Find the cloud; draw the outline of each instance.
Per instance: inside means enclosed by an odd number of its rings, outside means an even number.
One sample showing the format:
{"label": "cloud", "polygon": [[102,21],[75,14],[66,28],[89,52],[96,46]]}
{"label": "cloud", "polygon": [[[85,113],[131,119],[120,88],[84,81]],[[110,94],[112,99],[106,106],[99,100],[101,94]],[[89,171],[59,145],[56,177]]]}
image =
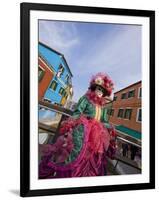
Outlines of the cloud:
{"label": "cloud", "polygon": [[[103,33],[103,37],[99,39],[97,39],[92,48],[89,49],[88,54],[83,55],[82,60],[81,58],[77,64],[80,69],[80,74],[84,74],[88,72],[92,71],[96,72],[97,67],[99,71],[106,70],[113,72],[120,70],[127,72],[129,71],[125,68],[127,68],[131,65],[134,65],[140,62],[141,52],[141,36],[138,31],[137,32],[134,28],[133,30],[128,28],[123,31],[119,31],[114,33],[110,33],[110,34],[106,36]],[[134,66],[135,68],[131,68],[135,70],[136,66]]]}
{"label": "cloud", "polygon": [[141,27],[137,26],[127,26],[125,27],[121,27],[121,30],[115,31],[110,32],[109,35],[103,32],[103,36],[95,42],[93,42],[93,45],[88,54],[83,55],[79,61],[76,66],[79,70],[74,73],[80,77],[84,78],[86,74],[90,76],[100,71],[108,73],[111,76],[115,83],[115,92],[119,89],[123,88],[141,79]]}
{"label": "cloud", "polygon": [[39,41],[40,41],[55,49],[61,53],[65,55],[69,56],[70,52],[73,47],[78,45],[80,41],[79,40],[78,33],[77,33],[75,25],[72,23],[69,24],[69,27],[67,22],[58,22],[52,21],[40,20],[39,23]]}
{"label": "cloud", "polygon": [[51,47],[64,54],[67,61],[74,76],[73,80],[74,92],[74,99],[77,100],[87,90],[91,76],[99,71],[108,73],[115,83],[115,91],[123,88],[141,79],[141,26],[133,25],[118,25],[108,24],[100,25],[96,24],[90,25],[87,23],[63,22],[47,21],[41,20],[39,23],[39,37],[40,41],[45,43]]}

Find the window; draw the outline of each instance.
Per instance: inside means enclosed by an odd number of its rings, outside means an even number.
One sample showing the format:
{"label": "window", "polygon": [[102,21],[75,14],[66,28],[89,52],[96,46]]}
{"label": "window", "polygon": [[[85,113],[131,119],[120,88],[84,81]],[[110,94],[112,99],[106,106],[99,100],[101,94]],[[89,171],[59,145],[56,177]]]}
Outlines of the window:
{"label": "window", "polygon": [[38,69],[38,77],[39,83],[41,81],[44,76],[45,72],[46,71],[39,66]]}
{"label": "window", "polygon": [[118,100],[117,99],[117,96],[114,96],[113,102],[114,101]]}
{"label": "window", "polygon": [[128,98],[134,97],[135,95],[135,90],[132,90],[128,92]]}
{"label": "window", "polygon": [[58,69],[57,76],[59,78],[60,78],[64,72],[64,68],[61,63]]}
{"label": "window", "polygon": [[110,115],[113,116],[114,114],[114,109],[111,109],[111,111]]}
{"label": "window", "polygon": [[57,87],[57,82],[54,80],[53,80],[50,86],[51,89],[55,91]]}
{"label": "window", "polygon": [[66,92],[64,89],[63,96],[66,98],[67,93]]}
{"label": "window", "polygon": [[67,74],[65,78],[67,84],[71,83],[70,82],[70,78],[68,74]]}
{"label": "window", "polygon": [[65,90],[65,98],[69,97],[68,96],[67,92]]}
{"label": "window", "polygon": [[121,96],[121,99],[126,99],[127,97],[127,93],[123,93]]}
{"label": "window", "polygon": [[65,90],[61,87],[59,91],[59,94],[62,95],[63,95],[64,91]]}
{"label": "window", "polygon": [[129,119],[130,120],[131,119],[132,109],[126,109],[125,112],[124,117],[125,119]]}
{"label": "window", "polygon": [[108,109],[107,112],[108,115],[113,116],[114,114],[114,109]]}
{"label": "window", "polygon": [[67,100],[68,95],[69,94],[65,93],[65,97]]}
{"label": "window", "polygon": [[107,112],[108,115],[110,115],[111,109],[108,109]]}
{"label": "window", "polygon": [[142,112],[141,108],[139,108],[137,114],[137,121],[140,122],[142,121]]}
{"label": "window", "polygon": [[139,88],[138,97],[141,98],[142,94],[142,88]]}
{"label": "window", "polygon": [[121,118],[123,118],[124,113],[124,109],[119,109],[118,113],[118,117]]}

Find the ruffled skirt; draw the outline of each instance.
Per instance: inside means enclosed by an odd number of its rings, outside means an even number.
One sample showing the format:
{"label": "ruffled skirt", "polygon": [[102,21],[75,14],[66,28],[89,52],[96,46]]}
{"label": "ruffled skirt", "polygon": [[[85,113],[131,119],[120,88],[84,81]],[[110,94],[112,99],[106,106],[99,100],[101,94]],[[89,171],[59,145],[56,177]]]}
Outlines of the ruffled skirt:
{"label": "ruffled skirt", "polygon": [[[101,176],[106,175],[107,156],[109,151],[111,135],[110,136],[111,131],[104,126],[104,124],[94,119],[89,119],[82,115],[79,119],[74,119],[72,118],[64,122],[60,130],[60,134],[55,143],[56,144],[49,144],[41,146],[41,150],[43,155],[39,167],[39,178],[55,178],[76,177],[97,176]],[[81,132],[77,134],[75,134],[78,127]]]}

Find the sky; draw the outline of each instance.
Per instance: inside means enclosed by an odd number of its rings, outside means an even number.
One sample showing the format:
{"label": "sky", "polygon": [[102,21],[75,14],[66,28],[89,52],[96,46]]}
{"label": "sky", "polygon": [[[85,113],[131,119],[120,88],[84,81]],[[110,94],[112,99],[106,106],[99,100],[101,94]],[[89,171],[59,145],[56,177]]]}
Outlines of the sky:
{"label": "sky", "polygon": [[73,98],[75,102],[87,91],[91,77],[99,72],[103,72],[108,74],[112,79],[115,85],[114,93],[115,92],[129,85],[141,80],[141,35],[142,27],[138,25],[110,24],[106,23],[72,22],[55,21],[41,20],[39,22],[39,41],[44,43],[54,49],[63,54],[70,68],[73,75],[72,81],[73,85],[74,94]]}

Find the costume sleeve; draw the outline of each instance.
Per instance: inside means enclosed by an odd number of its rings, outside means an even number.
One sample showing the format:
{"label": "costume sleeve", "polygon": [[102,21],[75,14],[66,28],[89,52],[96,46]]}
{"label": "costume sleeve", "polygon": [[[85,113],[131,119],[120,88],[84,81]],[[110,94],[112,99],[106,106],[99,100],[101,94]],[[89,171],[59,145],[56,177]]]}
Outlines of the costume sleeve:
{"label": "costume sleeve", "polygon": [[74,111],[73,116],[74,118],[78,118],[84,111],[88,103],[88,101],[86,97],[84,96],[82,96],[79,100]]}

